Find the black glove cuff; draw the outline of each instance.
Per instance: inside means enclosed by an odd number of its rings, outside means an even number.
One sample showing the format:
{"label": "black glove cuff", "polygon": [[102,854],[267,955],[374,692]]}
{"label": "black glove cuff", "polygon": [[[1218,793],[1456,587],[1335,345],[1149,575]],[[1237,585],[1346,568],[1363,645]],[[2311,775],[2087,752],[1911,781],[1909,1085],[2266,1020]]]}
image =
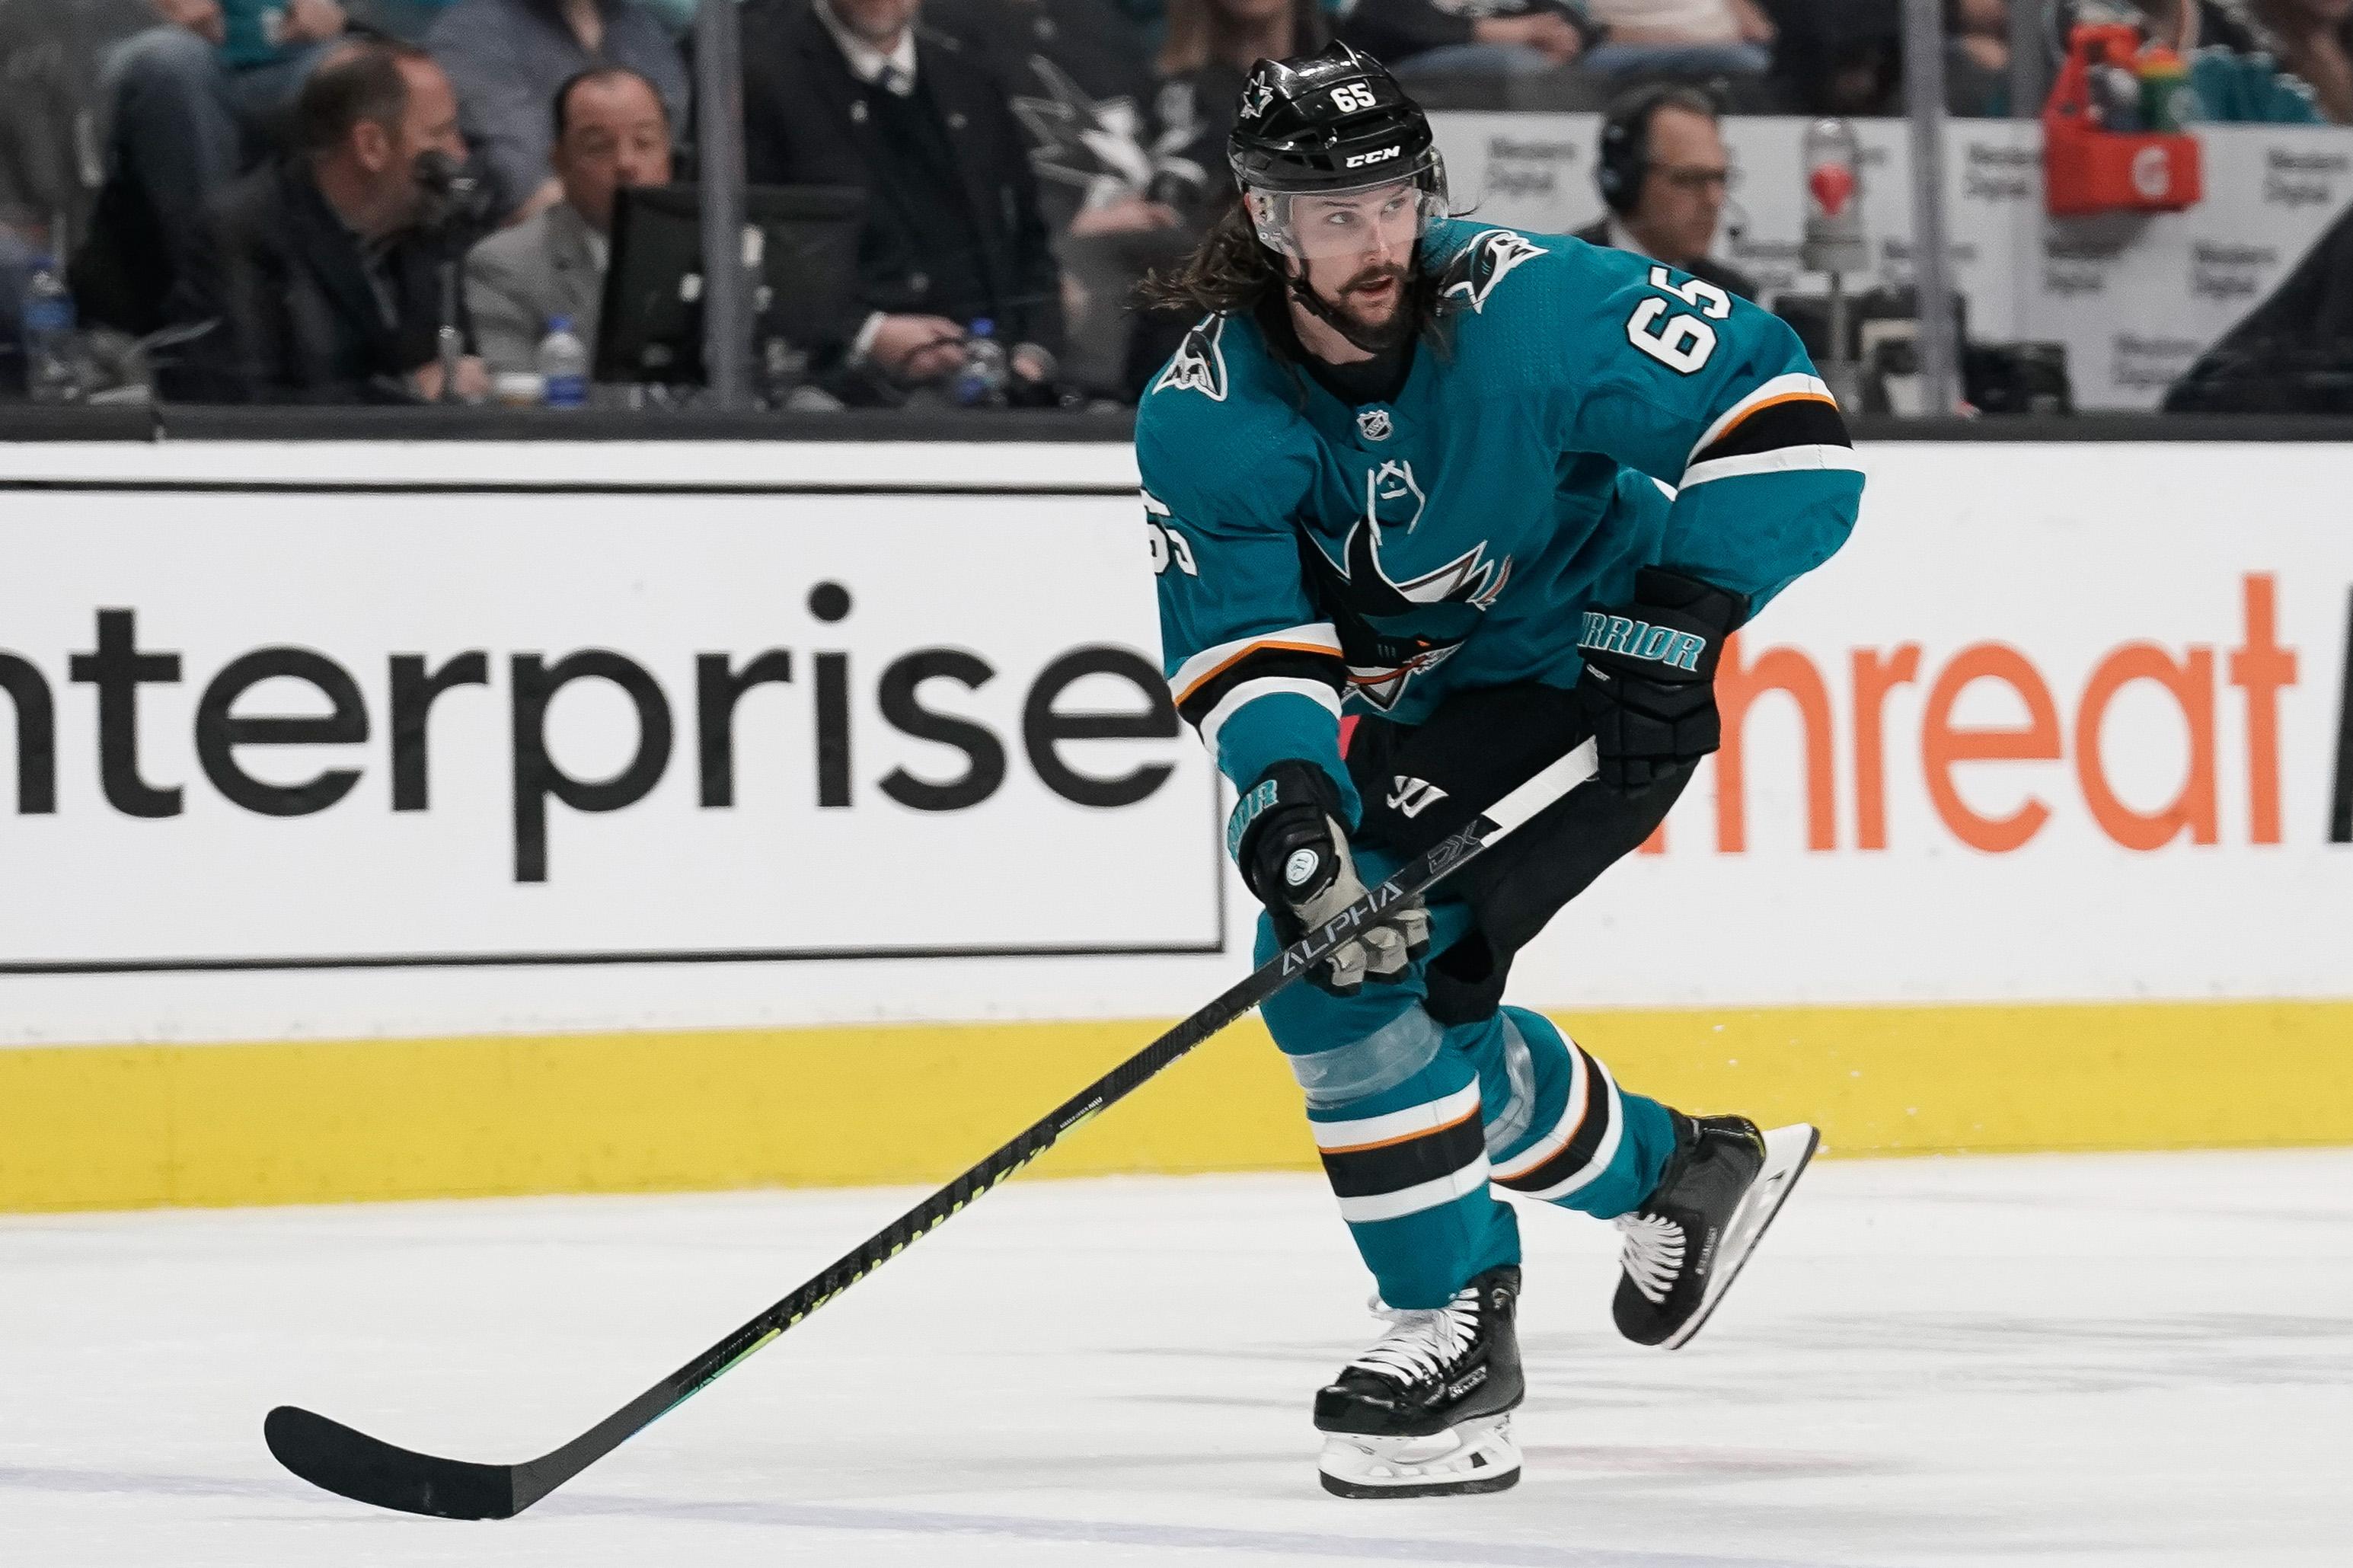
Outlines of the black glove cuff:
{"label": "black glove cuff", "polygon": [[1281,826],[1285,838],[1295,837],[1295,829],[1328,838],[1324,820],[1341,821],[1342,808],[1337,787],[1322,768],[1306,761],[1286,760],[1272,764],[1242,796],[1229,821],[1227,844],[1253,895],[1267,902],[1270,895],[1261,885],[1259,852],[1268,832]]}
{"label": "black glove cuff", "polygon": [[1747,597],[1716,586],[1668,567],[1644,567],[1637,572],[1635,595],[1639,605],[1677,610],[1719,634],[1727,634],[1744,625],[1751,611]]}

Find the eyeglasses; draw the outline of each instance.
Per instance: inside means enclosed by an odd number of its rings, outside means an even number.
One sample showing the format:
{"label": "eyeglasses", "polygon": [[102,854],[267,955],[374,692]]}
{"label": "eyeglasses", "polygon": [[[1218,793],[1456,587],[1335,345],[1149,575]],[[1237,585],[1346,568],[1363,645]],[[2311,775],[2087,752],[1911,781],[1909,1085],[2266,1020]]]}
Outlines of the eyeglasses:
{"label": "eyeglasses", "polygon": [[1672,165],[1652,162],[1647,166],[1670,186],[1687,194],[1698,195],[1712,192],[1727,193],[1737,181],[1737,171],[1729,168],[1692,165]]}

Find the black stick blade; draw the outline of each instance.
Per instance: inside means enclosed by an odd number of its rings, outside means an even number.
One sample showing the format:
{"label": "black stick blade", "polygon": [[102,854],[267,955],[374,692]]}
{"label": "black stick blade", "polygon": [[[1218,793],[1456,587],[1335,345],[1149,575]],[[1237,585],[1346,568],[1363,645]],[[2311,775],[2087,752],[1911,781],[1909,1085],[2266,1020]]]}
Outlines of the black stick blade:
{"label": "black stick blade", "polygon": [[513,1468],[439,1458],[400,1448],[298,1407],[283,1406],[272,1410],[265,1419],[264,1437],[272,1455],[292,1474],[320,1488],[372,1506],[422,1515],[463,1520],[504,1520],[518,1513]]}

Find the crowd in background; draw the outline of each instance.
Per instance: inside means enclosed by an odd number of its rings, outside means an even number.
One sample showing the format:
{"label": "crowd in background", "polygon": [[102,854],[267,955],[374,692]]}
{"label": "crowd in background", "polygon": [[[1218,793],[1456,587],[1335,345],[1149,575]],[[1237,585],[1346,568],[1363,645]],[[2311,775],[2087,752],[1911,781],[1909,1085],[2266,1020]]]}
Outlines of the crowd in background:
{"label": "crowd in background", "polygon": [[[0,326],[35,259],[55,249],[82,323],[111,343],[148,344],[123,363],[170,397],[202,401],[394,401],[488,397],[502,378],[537,375],[554,323],[593,343],[617,191],[692,177],[691,0],[0,0]],[[1725,181],[1718,111],[1900,113],[1904,92],[1899,0],[745,0],[741,18],[746,171],[754,185],[838,186],[865,193],[855,294],[805,349],[808,406],[899,404],[941,398],[971,360],[979,321],[1003,350],[998,400],[1046,406],[1130,399],[1182,328],[1134,309],[1136,281],[1187,251],[1234,196],[1221,151],[1249,64],[1343,39],[1379,57],[1432,105],[1632,109],[1653,173],[1588,236],[1686,265],[1705,264]],[[2073,0],[2044,23],[2123,11],[2196,52],[2210,118],[2353,122],[2347,0]],[[1949,108],[1964,114],[2007,110],[2012,0],[1947,0]]]}

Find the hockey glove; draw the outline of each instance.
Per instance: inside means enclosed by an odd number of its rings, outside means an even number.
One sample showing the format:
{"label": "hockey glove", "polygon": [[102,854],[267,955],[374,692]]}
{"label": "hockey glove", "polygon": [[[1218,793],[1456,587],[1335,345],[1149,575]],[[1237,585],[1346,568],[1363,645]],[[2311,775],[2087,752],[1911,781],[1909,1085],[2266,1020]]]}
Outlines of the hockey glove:
{"label": "hockey glove", "polygon": [[[1229,843],[1249,887],[1271,914],[1279,937],[1287,945],[1342,913],[1367,892],[1356,871],[1338,817],[1338,789],[1320,768],[1304,761],[1275,763],[1244,796],[1229,822]],[[1366,980],[1400,980],[1429,943],[1429,916],[1418,904],[1392,909],[1384,920],[1339,946],[1309,977],[1314,983],[1338,995],[1353,994]]]}
{"label": "hockey glove", "polygon": [[1626,605],[1586,612],[1579,645],[1586,664],[1577,690],[1583,715],[1597,741],[1599,778],[1608,786],[1629,793],[1644,790],[1718,749],[1722,734],[1713,683],[1725,637],[1747,617],[1746,598],[1662,567],[1645,567],[1637,573],[1635,601]]}

